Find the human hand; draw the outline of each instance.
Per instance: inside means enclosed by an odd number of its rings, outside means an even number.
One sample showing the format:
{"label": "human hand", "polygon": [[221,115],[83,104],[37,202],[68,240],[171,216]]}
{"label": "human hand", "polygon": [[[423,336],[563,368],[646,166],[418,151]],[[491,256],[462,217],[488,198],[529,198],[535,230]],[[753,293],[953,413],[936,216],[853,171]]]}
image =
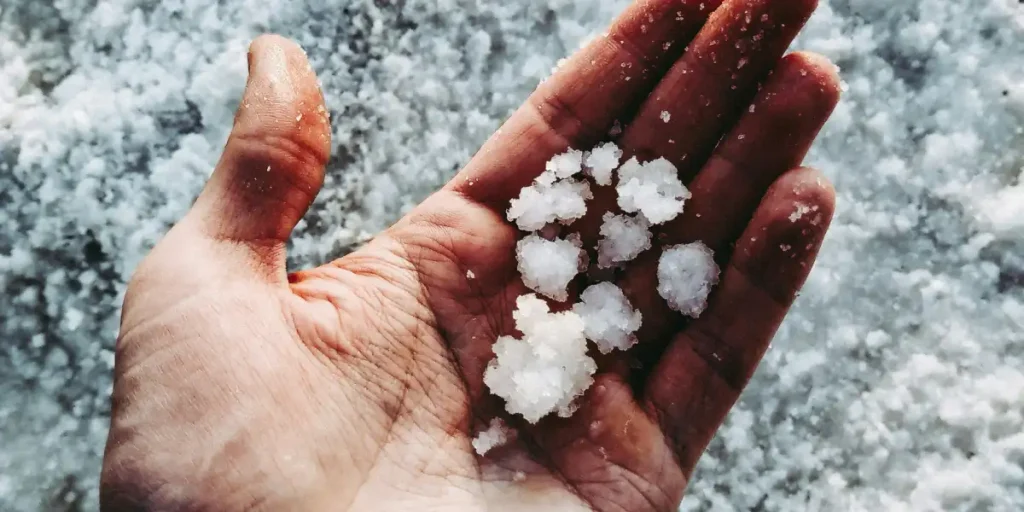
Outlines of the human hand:
{"label": "human hand", "polygon": [[[105,510],[523,510],[675,510],[698,458],[750,377],[811,267],[833,210],[833,191],[818,171],[797,167],[839,97],[834,68],[819,56],[782,54],[813,9],[814,0],[729,0],[713,14],[721,0],[642,0],[631,5],[609,30],[548,79],[449,184],[363,248],[321,267],[286,274],[285,242],[321,187],[330,134],[320,92],[301,49],[277,37],[260,37],[250,51],[250,80],[224,155],[194,206],[139,267],[126,294],[117,352],[111,428],[100,491]],[[509,201],[542,170],[547,159],[569,147],[587,148],[606,139],[615,124],[625,127],[617,141],[628,156],[667,157],[694,193],[682,216],[655,231],[658,247],[700,239],[716,251],[724,276],[702,317],[690,322],[669,310],[656,291],[657,247],[634,261],[614,279],[644,316],[638,347],[600,358],[596,380],[571,418],[549,417],[532,426],[510,417],[517,439],[479,458],[469,442],[503,407],[481,383],[494,339],[513,330],[510,311],[525,288],[517,275],[514,248],[519,233],[503,217]],[[598,188],[588,216],[569,227],[593,247],[602,212],[614,206],[614,190]]]}

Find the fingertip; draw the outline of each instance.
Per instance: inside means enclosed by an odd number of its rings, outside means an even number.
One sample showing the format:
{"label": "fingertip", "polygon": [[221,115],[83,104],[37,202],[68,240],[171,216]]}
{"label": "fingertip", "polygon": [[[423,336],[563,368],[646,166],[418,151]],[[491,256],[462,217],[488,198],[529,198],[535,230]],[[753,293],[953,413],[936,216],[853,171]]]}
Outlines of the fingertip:
{"label": "fingertip", "polygon": [[820,99],[821,103],[833,106],[839,101],[841,94],[841,82],[839,74],[839,69],[831,60],[824,56],[813,52],[798,51],[787,55],[782,60],[778,68],[780,72],[790,76],[802,84],[804,89],[812,93],[817,92],[816,96]]}
{"label": "fingertip", "polygon": [[793,241],[802,240],[804,243],[795,245],[790,258],[797,258],[802,253],[800,249],[817,251],[817,247],[830,225],[835,206],[835,191],[830,181],[819,171],[810,167],[799,167],[784,174],[771,186],[754,220],[765,224],[764,228],[775,238]]}
{"label": "fingertip", "polygon": [[829,180],[814,168],[800,167],[781,176],[770,188],[746,230],[738,241],[733,264],[781,304],[788,304],[794,299],[811,269],[831,222],[835,207],[835,192]]}

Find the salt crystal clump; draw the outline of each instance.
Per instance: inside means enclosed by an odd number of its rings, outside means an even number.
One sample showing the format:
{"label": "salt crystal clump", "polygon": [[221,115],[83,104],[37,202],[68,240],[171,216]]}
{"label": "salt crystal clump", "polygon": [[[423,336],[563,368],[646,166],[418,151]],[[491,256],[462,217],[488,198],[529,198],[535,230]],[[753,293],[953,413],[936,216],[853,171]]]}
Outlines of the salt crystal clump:
{"label": "salt crystal clump", "polygon": [[536,231],[553,222],[570,223],[586,214],[586,201],[593,197],[588,182],[572,179],[564,179],[548,185],[537,183],[522,190],[519,198],[511,201],[507,219],[515,222],[522,231]]}
{"label": "salt crystal clump", "polygon": [[529,423],[535,423],[541,418],[553,412],[565,417],[570,416],[574,408],[573,401],[592,384],[596,363],[587,354],[587,342],[584,333],[584,321],[573,311],[551,313],[546,302],[531,293],[517,298],[517,310],[512,314],[518,330],[523,333],[522,339],[506,336],[499,337],[492,348],[496,356],[489,364],[484,375],[484,382],[493,394],[506,400],[506,409],[509,413],[522,415]]}
{"label": "salt crystal clump", "polygon": [[476,437],[472,440],[472,446],[478,455],[484,455],[492,449],[507,443],[510,436],[510,430],[502,419],[498,418],[493,418],[489,424],[489,428],[478,433]]}
{"label": "salt crystal clump", "polygon": [[622,290],[612,283],[602,282],[588,287],[581,295],[581,302],[574,306],[573,311],[581,317],[585,326],[584,330],[586,337],[596,344],[601,353],[606,354],[616,349],[625,350],[634,345],[637,339],[634,333],[641,327],[642,316],[639,311],[634,310]]}
{"label": "salt crystal clump", "polygon": [[549,184],[537,183],[522,189],[519,198],[511,200],[508,212],[508,219],[515,222],[522,231],[536,231],[553,222],[569,223],[582,217],[586,212],[586,201],[593,197],[588,182],[569,178],[559,180]]}
{"label": "salt crystal clump", "polygon": [[642,252],[650,248],[652,237],[650,230],[650,225],[643,216],[618,215],[608,212],[603,215],[603,223],[600,229],[600,234],[602,238],[598,243],[598,267],[607,268],[633,259]]}
{"label": "salt crystal clump", "polygon": [[590,175],[598,185],[606,186],[611,185],[613,172],[619,165],[623,152],[614,142],[609,142],[605,144],[597,147],[587,153],[585,158],[586,174]]}
{"label": "salt crystal clump", "polygon": [[549,185],[558,180],[569,178],[581,172],[582,168],[584,155],[582,151],[570,149],[566,152],[553,157],[546,163],[545,170],[536,180],[537,184]]}
{"label": "salt crystal clump", "polygon": [[639,211],[652,224],[660,224],[674,218],[683,211],[685,201],[691,197],[691,193],[678,178],[676,167],[663,157],[641,165],[634,156],[619,168],[618,197],[618,205],[625,211],[630,213]]}
{"label": "salt crystal clump", "polygon": [[578,234],[571,234],[565,239],[548,240],[537,235],[529,235],[518,242],[516,248],[518,267],[525,285],[532,290],[558,301],[567,300],[567,285],[586,265],[586,255]]}
{"label": "salt crystal clump", "polygon": [[657,272],[658,282],[658,291],[672,309],[696,319],[706,308],[708,297],[713,286],[718,283],[720,271],[714,260],[714,252],[700,241],[688,244],[672,246],[664,251],[660,259]]}
{"label": "salt crystal clump", "polygon": [[518,198],[511,201],[507,219],[516,223],[522,231],[534,231],[542,229],[546,225],[556,221],[567,224],[583,216],[586,211],[586,200],[593,198],[588,182],[573,177],[581,172],[584,155],[582,151],[570,149],[566,152],[552,157],[547,163],[544,171],[535,179],[533,184],[522,189]]}

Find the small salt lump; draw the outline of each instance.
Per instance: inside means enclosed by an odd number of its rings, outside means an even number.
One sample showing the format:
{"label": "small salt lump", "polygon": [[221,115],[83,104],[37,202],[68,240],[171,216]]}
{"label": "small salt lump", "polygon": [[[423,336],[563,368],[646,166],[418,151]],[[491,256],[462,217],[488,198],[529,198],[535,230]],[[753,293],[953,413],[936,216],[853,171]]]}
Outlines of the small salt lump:
{"label": "small salt lump", "polygon": [[584,332],[584,321],[573,311],[552,313],[546,302],[534,294],[519,296],[513,316],[518,330],[523,333],[522,339],[506,336],[499,337],[493,347],[495,358],[489,363],[484,375],[484,382],[493,394],[504,399],[509,413],[522,415],[529,423],[535,423],[543,417],[554,412],[564,417],[571,415],[574,409],[573,401],[592,385],[596,364],[587,354],[587,342]]}
{"label": "small salt lump", "polygon": [[536,180],[537,184],[550,185],[557,180],[569,178],[581,172],[582,168],[584,155],[582,151],[570,149],[566,152],[553,157],[546,163],[545,170]]}
{"label": "small salt lump", "polygon": [[518,269],[526,286],[532,290],[557,301],[567,300],[567,285],[578,273],[586,267],[586,254],[578,234],[571,234],[565,239],[548,240],[535,234],[531,234],[519,241],[516,247]]}
{"label": "small salt lump", "polygon": [[623,153],[621,149],[613,142],[609,142],[597,147],[596,147],[586,154],[585,159],[585,173],[592,177],[598,185],[606,186],[611,185],[613,172],[618,167]]}
{"label": "small salt lump", "polygon": [[634,156],[619,168],[618,195],[618,204],[623,211],[630,213],[639,211],[652,224],[660,224],[668,221],[682,213],[685,201],[690,198],[691,194],[678,177],[676,167],[666,159],[661,158],[642,164]]}
{"label": "small salt lump", "polygon": [[657,271],[658,283],[658,291],[672,309],[693,318],[698,318],[707,306],[707,299],[713,286],[718,283],[720,271],[714,260],[714,252],[700,241],[688,244],[676,245],[665,249],[660,258]]}
{"label": "small salt lump", "polygon": [[510,430],[502,419],[498,418],[493,418],[490,423],[488,428],[478,433],[476,437],[471,442],[474,449],[478,455],[484,455],[492,449],[505,444],[509,441]]}
{"label": "small salt lump", "polygon": [[644,217],[640,216],[618,215],[607,212],[603,216],[603,221],[600,231],[601,238],[598,243],[598,267],[603,268],[608,268],[624,262],[630,261],[642,252],[650,248],[652,244],[652,235],[650,229],[650,225]]}
{"label": "small salt lump", "polygon": [[[550,183],[536,182],[530,186],[523,188],[518,198],[511,200],[507,218],[515,223],[522,231],[536,231],[553,222],[569,223],[582,217],[587,212],[586,201],[593,197],[588,182],[566,177]],[[542,176],[546,180],[555,174],[545,172]]]}
{"label": "small salt lump", "polygon": [[638,341],[634,333],[641,327],[642,316],[639,311],[634,310],[622,290],[612,283],[602,282],[588,287],[581,295],[581,302],[574,306],[573,311],[582,318],[585,326],[584,330],[586,337],[595,343],[602,354],[607,354],[616,349],[625,351]]}

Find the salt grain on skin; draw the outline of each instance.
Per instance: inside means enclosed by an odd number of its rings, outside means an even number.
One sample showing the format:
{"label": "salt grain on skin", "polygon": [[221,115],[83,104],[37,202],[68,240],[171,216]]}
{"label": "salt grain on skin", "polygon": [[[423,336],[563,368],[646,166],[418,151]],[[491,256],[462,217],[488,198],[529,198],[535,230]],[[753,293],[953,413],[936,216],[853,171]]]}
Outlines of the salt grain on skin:
{"label": "salt grain on skin", "polygon": [[493,418],[490,423],[488,428],[478,433],[471,443],[476,453],[482,456],[495,448],[506,444],[509,440],[511,432],[509,428],[501,418]]}
{"label": "salt grain on skin", "polygon": [[668,123],[669,122],[671,118],[671,114],[667,111],[662,111],[660,114],[660,118],[664,123]]}
{"label": "salt grain on skin", "polygon": [[712,289],[718,282],[720,271],[714,260],[714,252],[700,241],[688,244],[673,246],[665,249],[659,261],[657,272],[658,280],[658,291],[672,309],[692,318],[698,318],[707,306],[707,299]]}
{"label": "salt grain on skin", "polygon": [[811,207],[805,204],[801,203],[797,203],[794,211],[789,217],[790,222],[795,222],[801,218],[806,214],[812,211]]}

